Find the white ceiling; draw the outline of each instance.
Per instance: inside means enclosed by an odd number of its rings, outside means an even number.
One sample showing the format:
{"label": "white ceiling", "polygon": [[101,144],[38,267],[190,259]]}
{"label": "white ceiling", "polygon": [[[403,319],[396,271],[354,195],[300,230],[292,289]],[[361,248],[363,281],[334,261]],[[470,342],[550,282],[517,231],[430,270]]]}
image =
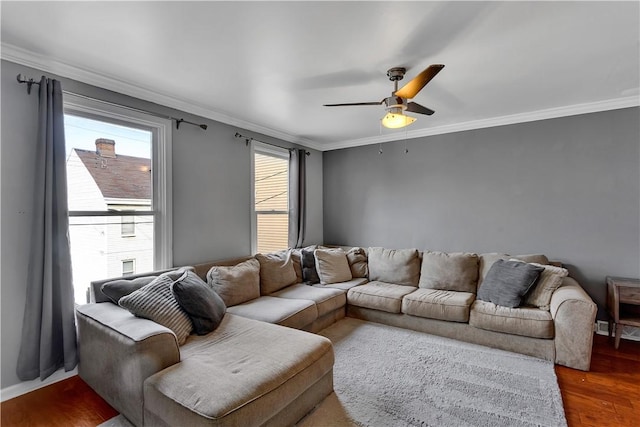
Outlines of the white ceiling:
{"label": "white ceiling", "polygon": [[[314,148],[322,150],[639,105],[640,33],[639,2],[174,2],[1,2],[2,58]],[[324,103],[379,101],[391,93],[393,86],[385,74],[389,67],[405,66],[408,70],[403,84],[434,62],[447,65],[413,100],[437,111],[433,116],[419,116],[416,122],[403,130],[387,130],[379,125],[385,106],[327,108]]]}

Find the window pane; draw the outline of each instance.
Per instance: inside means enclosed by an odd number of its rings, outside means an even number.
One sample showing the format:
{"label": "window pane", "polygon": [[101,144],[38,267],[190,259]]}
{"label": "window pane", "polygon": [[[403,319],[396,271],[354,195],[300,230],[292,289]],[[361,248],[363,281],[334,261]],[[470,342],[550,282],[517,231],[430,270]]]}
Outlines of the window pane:
{"label": "window pane", "polygon": [[122,216],[87,216],[69,217],[70,225],[69,233],[75,294],[75,301],[80,304],[86,303],[86,291],[91,281],[120,276],[124,273],[124,261],[130,261],[135,259],[135,272],[142,272],[153,271],[153,215],[145,216],[125,217],[135,220],[136,235],[131,237],[122,236]]}
{"label": "window pane", "polygon": [[263,214],[257,213],[257,251],[261,253],[271,252],[288,248],[288,214]]}
{"label": "window pane", "polygon": [[256,211],[288,211],[288,160],[282,158],[255,153],[255,207]]}
{"label": "window pane", "polygon": [[151,163],[151,147],[152,135],[149,131],[122,126],[71,115],[65,115],[65,131],[67,158],[68,199],[70,211],[147,210],[151,210],[152,186]]}
{"label": "window pane", "polygon": [[152,271],[154,267],[154,216],[74,216],[75,211],[98,213],[120,211],[153,211],[152,198],[152,167],[151,151],[153,135],[150,131],[72,115],[65,114],[65,131],[67,162],[67,176],[71,254],[76,303],[86,303],[86,292],[90,281],[140,272]]}

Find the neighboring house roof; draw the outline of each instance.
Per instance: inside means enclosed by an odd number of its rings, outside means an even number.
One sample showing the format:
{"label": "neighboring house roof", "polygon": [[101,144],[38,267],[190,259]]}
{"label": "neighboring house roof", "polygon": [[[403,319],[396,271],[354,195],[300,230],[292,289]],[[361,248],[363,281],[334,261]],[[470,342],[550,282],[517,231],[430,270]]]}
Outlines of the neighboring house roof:
{"label": "neighboring house roof", "polygon": [[103,157],[95,151],[79,149],[74,149],[77,154],[93,178],[105,198],[128,199],[151,199],[151,159],[121,155],[110,157]]}

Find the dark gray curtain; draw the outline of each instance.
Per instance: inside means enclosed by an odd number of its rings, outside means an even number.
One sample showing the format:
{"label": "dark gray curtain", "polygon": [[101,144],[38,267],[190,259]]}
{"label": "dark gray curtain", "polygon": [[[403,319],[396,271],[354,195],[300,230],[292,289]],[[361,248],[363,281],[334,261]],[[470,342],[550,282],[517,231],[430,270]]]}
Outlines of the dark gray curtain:
{"label": "dark gray curtain", "polygon": [[34,200],[32,207],[32,233],[30,243],[29,269],[26,273],[26,295],[21,344],[16,374],[21,380],[44,379],[62,367],[67,371],[71,370],[77,365],[76,334],[74,312],[74,302],[68,230],[68,218],[64,124],[61,82],[43,77],[40,82],[39,97],[37,152],[31,172],[35,175]]}
{"label": "dark gray curtain", "polygon": [[305,232],[306,204],[306,151],[299,149],[290,150],[289,178],[290,179],[289,188],[289,247],[301,248],[304,242]]}

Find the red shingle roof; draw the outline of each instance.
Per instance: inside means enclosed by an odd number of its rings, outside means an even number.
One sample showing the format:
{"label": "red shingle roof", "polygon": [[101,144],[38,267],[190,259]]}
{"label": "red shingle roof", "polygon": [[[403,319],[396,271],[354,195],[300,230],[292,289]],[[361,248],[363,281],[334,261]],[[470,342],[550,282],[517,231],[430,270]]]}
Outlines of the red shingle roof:
{"label": "red shingle roof", "polygon": [[77,154],[93,178],[105,198],[134,199],[151,199],[151,160],[146,158],[118,155],[115,157],[102,157],[94,151],[78,149],[74,149]]}

